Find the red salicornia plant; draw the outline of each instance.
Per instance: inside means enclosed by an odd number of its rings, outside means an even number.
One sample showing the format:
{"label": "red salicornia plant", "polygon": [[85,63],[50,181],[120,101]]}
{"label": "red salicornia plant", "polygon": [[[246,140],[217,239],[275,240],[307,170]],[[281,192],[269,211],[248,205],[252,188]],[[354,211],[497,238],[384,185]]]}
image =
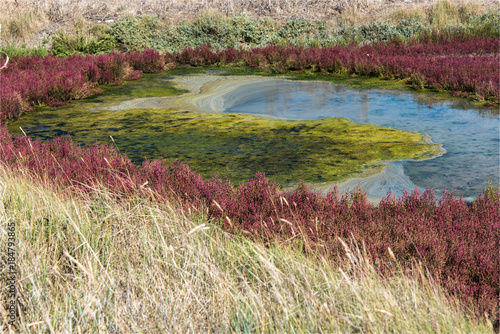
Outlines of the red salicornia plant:
{"label": "red salicornia plant", "polygon": [[56,106],[66,104],[68,100],[79,99],[91,96],[101,91],[95,87],[99,84],[120,84],[123,80],[140,78],[142,72],[149,73],[160,73],[164,68],[164,57],[154,50],[148,50],[140,54],[133,53],[127,54],[114,53],[96,56],[72,56],[64,58],[32,56],[11,60],[7,67],[2,70],[2,88],[0,96],[0,120],[17,117],[25,112],[32,110],[32,106],[41,105]]}

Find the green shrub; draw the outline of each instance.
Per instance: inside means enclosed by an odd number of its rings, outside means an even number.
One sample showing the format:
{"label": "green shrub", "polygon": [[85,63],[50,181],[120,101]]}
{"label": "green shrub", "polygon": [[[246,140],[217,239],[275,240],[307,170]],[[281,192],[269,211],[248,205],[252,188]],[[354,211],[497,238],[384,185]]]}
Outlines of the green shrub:
{"label": "green shrub", "polygon": [[233,32],[228,21],[219,15],[211,15],[201,14],[196,20],[191,23],[185,21],[181,22],[179,26],[173,28],[172,35],[168,40],[170,48],[174,50],[179,50],[188,47],[192,48],[198,46],[208,44],[217,49],[223,49],[228,47],[228,44],[234,44],[234,40],[238,37]]}
{"label": "green shrub", "polygon": [[122,44],[126,51],[140,51],[146,49],[155,49],[165,51],[167,50],[167,39],[171,33],[169,27],[162,23],[159,16],[151,16],[141,15],[134,17],[125,17],[112,25],[109,30],[109,34],[120,44]]}
{"label": "green shrub", "polygon": [[411,18],[413,19],[403,20],[400,21],[396,24],[395,29],[398,37],[405,40],[413,38],[429,28],[429,25],[424,23],[416,18]]}
{"label": "green shrub", "polygon": [[500,12],[492,12],[481,15],[474,15],[470,16],[465,25],[468,33],[472,35],[476,35],[488,37],[496,37],[500,36]]}
{"label": "green shrub", "polygon": [[246,15],[240,15],[229,18],[225,18],[219,15],[209,15],[203,14],[191,23],[186,21],[172,29],[172,34],[169,39],[170,50],[175,51],[179,51],[187,47],[191,48],[208,44],[215,49],[224,49],[230,47],[238,48],[243,47],[264,46],[274,42],[272,37],[278,29],[278,24],[268,19],[252,19]]}
{"label": "green shrub", "polygon": [[403,40],[407,40],[415,37],[424,31],[428,30],[430,26],[415,18],[403,19],[396,24],[390,24],[386,22],[376,22],[372,24],[360,26],[342,26],[338,29],[337,34],[338,37],[337,44],[364,43],[368,43],[378,41],[388,41],[397,38]]}
{"label": "green shrub", "polygon": [[273,44],[293,44],[312,45],[316,43],[322,45],[328,40],[331,34],[328,30],[325,23],[320,21],[294,20],[288,22],[283,25],[267,18],[261,19],[253,19],[246,15],[240,15],[229,18],[219,15],[202,14],[192,22],[184,21],[178,25],[171,27],[161,22],[160,17],[142,16],[125,18],[113,24],[110,29],[110,34],[122,44],[127,51],[137,51],[152,48],[165,52],[181,51],[186,48],[193,48],[208,44],[214,49],[224,49],[229,47],[240,48],[238,47],[248,48]]}
{"label": "green shrub", "polygon": [[76,29],[74,33],[68,34],[62,31],[57,31],[56,35],[52,37],[52,46],[51,51],[52,55],[59,57],[64,57],[76,54],[88,54],[97,55],[111,52],[118,44],[115,38],[106,32],[104,26],[97,26],[90,28],[89,27],[83,28],[78,22],[74,25]]}
{"label": "green shrub", "polygon": [[257,45],[261,46],[270,44],[272,41],[272,37],[278,29],[280,24],[267,18],[255,20],[246,15],[232,17],[230,20],[234,32],[237,37],[237,43],[241,43]]}

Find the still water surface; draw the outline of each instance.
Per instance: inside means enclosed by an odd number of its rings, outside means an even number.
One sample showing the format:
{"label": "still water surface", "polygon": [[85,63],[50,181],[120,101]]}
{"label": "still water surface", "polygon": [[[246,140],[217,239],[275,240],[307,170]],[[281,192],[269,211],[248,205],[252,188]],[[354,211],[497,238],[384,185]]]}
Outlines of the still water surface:
{"label": "still water surface", "polygon": [[421,132],[430,135],[434,143],[442,144],[446,151],[444,155],[430,160],[395,162],[389,164],[402,164],[405,173],[420,189],[433,188],[439,196],[443,189],[453,190],[467,198],[471,198],[482,192],[491,180],[497,185],[499,184],[500,149],[499,120],[498,114],[461,105],[457,106],[450,102],[434,102],[427,99],[423,100],[421,94],[382,90],[365,90],[351,89],[341,85],[315,81],[269,81],[261,84],[243,86],[223,96],[224,100],[228,101],[225,112],[235,112],[259,114],[277,118],[298,120],[334,117],[345,117],[359,123],[370,123],[404,130]]}

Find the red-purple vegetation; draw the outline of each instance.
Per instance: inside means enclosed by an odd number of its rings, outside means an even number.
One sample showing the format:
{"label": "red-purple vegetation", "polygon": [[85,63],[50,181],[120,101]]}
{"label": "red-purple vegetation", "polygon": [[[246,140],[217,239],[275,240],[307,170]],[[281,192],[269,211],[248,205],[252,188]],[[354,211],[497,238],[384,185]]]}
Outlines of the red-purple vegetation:
{"label": "red-purple vegetation", "polygon": [[147,195],[157,200],[179,200],[186,210],[205,210],[213,220],[220,221],[225,230],[241,232],[262,240],[302,240],[305,250],[334,256],[343,250],[336,238],[364,240],[368,254],[383,272],[391,269],[384,264],[390,262],[388,247],[392,249],[398,259],[410,270],[413,258],[422,261],[437,281],[465,302],[475,304],[479,315],[494,308],[499,299],[499,262],[498,249],[500,225],[498,193],[478,196],[471,205],[446,193],[438,202],[430,189],[421,195],[417,190],[398,199],[388,196],[376,207],[369,203],[361,192],[340,196],[335,189],[324,196],[301,185],[292,191],[285,192],[262,174],[257,174],[253,180],[235,187],[226,181],[219,179],[204,180],[182,163],[167,164],[160,161],[147,161],[141,166],[134,166],[126,156],[118,155],[114,149],[106,146],[79,147],[66,138],[58,138],[47,142],[35,141],[26,137],[13,138],[4,127],[0,130],[0,161],[8,167],[27,169],[40,179],[50,180],[50,184],[64,187],[75,193],[85,192],[91,194],[96,187],[104,186],[122,198]]}
{"label": "red-purple vegetation", "polygon": [[130,65],[136,70],[142,71],[144,73],[159,73],[163,71],[165,67],[164,57],[159,55],[158,51],[152,50],[146,50],[140,53],[134,52],[126,54],[127,60]]}
{"label": "red-purple vegetation", "polygon": [[112,53],[98,56],[80,56],[76,55],[65,58],[31,56],[12,60],[6,69],[2,69],[2,85],[0,95],[0,120],[16,117],[30,110],[35,105],[44,105],[57,106],[65,104],[70,100],[88,97],[100,92],[96,84],[119,84],[126,79],[136,79],[140,77],[142,72],[149,73],[160,73],[164,68],[164,57],[154,50],[148,50],[140,54],[133,53],[127,54]]}
{"label": "red-purple vegetation", "polygon": [[218,64],[223,65],[233,64],[271,69],[278,74],[287,71],[303,72],[308,71],[335,74],[343,73],[388,78],[404,79],[415,88],[429,87],[439,91],[446,90],[451,92],[456,96],[466,97],[472,95],[477,99],[485,98],[497,104],[500,99],[500,72],[498,64],[499,38],[457,36],[451,39],[443,39],[429,38],[429,41],[404,43],[398,40],[361,46],[357,45],[342,47],[296,47],[270,46],[248,50],[228,49],[213,53],[208,46],[194,49],[187,49],[182,52],[162,55],[153,50],[147,50],[141,53],[113,54],[94,56],[73,56],[66,58],[57,58],[50,56],[44,58],[33,56],[13,60],[2,72],[2,89],[0,97],[0,120],[15,117],[31,109],[33,105],[45,104],[55,106],[63,104],[70,100],[84,98],[98,93],[97,84],[118,84],[124,79],[137,79],[142,73],[157,73],[165,69],[166,64],[187,64],[195,66]]}

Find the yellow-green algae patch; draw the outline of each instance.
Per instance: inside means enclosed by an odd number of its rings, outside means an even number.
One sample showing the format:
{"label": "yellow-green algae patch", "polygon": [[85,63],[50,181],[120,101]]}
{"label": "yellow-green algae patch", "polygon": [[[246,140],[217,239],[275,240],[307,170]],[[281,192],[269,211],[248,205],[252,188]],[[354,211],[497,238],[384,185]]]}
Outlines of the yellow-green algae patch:
{"label": "yellow-green algae patch", "polygon": [[[315,183],[339,180],[363,171],[381,161],[408,159],[425,159],[441,154],[442,150],[439,145],[429,143],[429,138],[423,134],[372,125],[361,125],[345,119],[334,118],[318,120],[292,121],[272,119],[244,114],[200,113],[170,109],[130,109],[113,112],[105,111],[88,111],[66,121],[58,117],[43,120],[45,135],[49,126],[55,134],[67,133],[72,135],[75,141],[86,144],[110,142],[109,135],[113,136],[118,149],[137,162],[144,158],[153,159],[163,158],[167,161],[182,160],[205,177],[217,175],[229,178],[233,182],[248,180],[259,171],[284,185],[292,185],[301,180],[310,183]],[[36,136],[36,129],[31,129],[32,136]]]}

